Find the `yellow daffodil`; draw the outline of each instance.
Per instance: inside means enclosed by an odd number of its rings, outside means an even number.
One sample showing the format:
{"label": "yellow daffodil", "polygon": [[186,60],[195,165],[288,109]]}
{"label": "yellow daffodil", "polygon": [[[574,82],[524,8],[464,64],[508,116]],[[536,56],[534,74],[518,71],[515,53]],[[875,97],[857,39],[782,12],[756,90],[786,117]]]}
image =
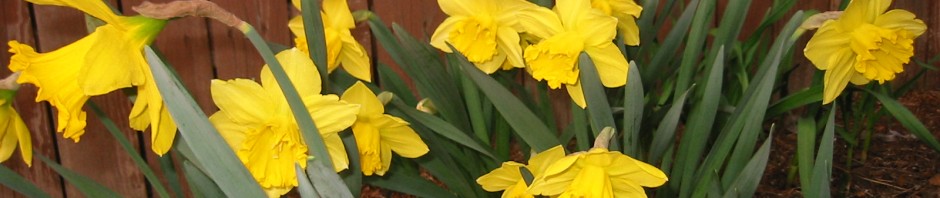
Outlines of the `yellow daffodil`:
{"label": "yellow daffodil", "polygon": [[362,171],[364,175],[383,175],[388,171],[391,164],[392,152],[407,158],[417,158],[427,153],[429,149],[407,122],[399,118],[384,113],[384,107],[375,94],[361,82],[357,82],[343,93],[342,100],[350,103],[362,105],[355,121],[351,127],[358,147]]}
{"label": "yellow daffodil", "polygon": [[[279,196],[285,194],[292,188],[298,185],[294,166],[298,164],[305,169],[308,150],[288,104],[270,69],[265,65],[261,72],[261,85],[249,79],[213,80],[211,86],[211,95],[220,111],[210,116],[210,120],[269,196]],[[284,68],[314,120],[327,148],[334,165],[334,169],[338,172],[348,167],[348,161],[345,149],[338,133],[352,125],[356,120],[356,114],[359,110],[359,105],[342,102],[337,95],[321,95],[321,81],[316,67],[307,54],[294,48],[279,53],[275,56]]]}
{"label": "yellow daffodil", "polygon": [[16,111],[12,105],[16,91],[12,90],[0,90],[0,163],[8,160],[12,155],[18,144],[20,151],[20,155],[25,163],[29,166],[31,166],[32,153],[32,147],[30,133],[24,122]]}
{"label": "yellow daffodil", "polygon": [[505,198],[531,198],[535,196],[527,192],[528,186],[525,181],[522,174],[521,169],[524,168],[531,173],[533,177],[539,177],[550,164],[564,157],[565,153],[563,146],[557,146],[532,156],[527,165],[515,162],[505,162],[498,168],[478,178],[477,183],[482,186],[484,190],[492,192],[499,191],[504,191],[502,197]]}
{"label": "yellow daffodil", "polygon": [[[349,74],[359,79],[367,82],[371,82],[371,65],[369,57],[365,49],[352,35],[350,30],[355,28],[355,23],[346,0],[323,0],[321,13],[324,29],[327,52],[327,61],[329,72],[333,71],[341,65]],[[301,16],[297,16],[290,20],[289,25],[290,30],[294,34],[296,46],[305,53],[308,53],[307,45],[307,41]],[[300,0],[293,0],[293,5],[300,10]]]}
{"label": "yellow daffodil", "polygon": [[545,80],[551,88],[556,89],[564,85],[567,89],[573,101],[582,108],[587,106],[579,80],[580,70],[578,63],[579,56],[582,51],[587,53],[593,61],[600,75],[600,79],[605,87],[618,87],[626,84],[628,64],[626,59],[612,41],[616,33],[617,19],[603,14],[601,11],[591,8],[590,2],[579,0],[558,0],[553,12],[544,8],[535,8],[524,10],[519,16],[521,25],[526,32],[543,40],[538,43],[526,47],[524,54],[525,61],[528,65],[527,70],[536,80]]}
{"label": "yellow daffodil", "polygon": [[62,0],[26,0],[35,4],[73,7],[107,23],[99,27],[91,34],[71,44],[48,53],[38,53],[31,47],[14,41],[10,41],[10,51],[14,53],[9,69],[23,73],[18,82],[34,84],[40,88],[36,101],[49,101],[58,111],[58,131],[64,132],[64,137],[78,141],[84,132],[86,113],[80,109],[90,96],[101,95],[119,89],[134,86],[138,87],[138,96],[130,115],[130,127],[142,131],[151,126],[152,151],[161,155],[166,153],[171,146],[176,133],[175,123],[171,120],[162,98],[156,88],[147,63],[142,52],[144,46],[152,42],[165,25],[166,21],[137,16],[126,17],[117,15],[102,1]]}
{"label": "yellow daffodil", "polygon": [[612,16],[618,19],[617,27],[623,36],[623,40],[625,44],[635,46],[640,44],[639,35],[639,29],[636,20],[640,15],[643,9],[642,7],[637,4],[634,0],[591,0],[591,4],[593,8],[600,10],[605,14],[609,16]]}
{"label": "yellow daffodil", "polygon": [[484,72],[490,74],[500,69],[504,62],[508,61],[511,66],[520,68],[525,66],[522,56],[522,49],[519,44],[520,40],[519,32],[522,31],[519,25],[517,13],[522,10],[539,6],[523,0],[477,0],[473,1],[459,0],[437,0],[441,10],[449,16],[440,24],[431,37],[431,45],[447,53],[452,53],[451,47],[446,46],[448,42],[478,68]]}
{"label": "yellow daffodil", "polygon": [[596,147],[588,151],[572,154],[561,159],[548,166],[543,174],[535,179],[528,191],[530,194],[563,197],[595,197],[599,198],[620,197],[646,197],[643,187],[659,187],[667,181],[666,175],[659,169],[643,162],[634,159],[619,152]]}
{"label": "yellow daffodil", "polygon": [[897,9],[886,11],[891,4],[891,0],[853,0],[838,19],[826,21],[817,31],[807,44],[803,54],[819,69],[825,70],[823,103],[827,104],[833,101],[845,88],[849,82],[858,85],[864,85],[874,80],[880,83],[894,79],[897,73],[903,72],[903,65],[909,63],[914,53],[913,40],[927,31],[925,24],[909,11]]}

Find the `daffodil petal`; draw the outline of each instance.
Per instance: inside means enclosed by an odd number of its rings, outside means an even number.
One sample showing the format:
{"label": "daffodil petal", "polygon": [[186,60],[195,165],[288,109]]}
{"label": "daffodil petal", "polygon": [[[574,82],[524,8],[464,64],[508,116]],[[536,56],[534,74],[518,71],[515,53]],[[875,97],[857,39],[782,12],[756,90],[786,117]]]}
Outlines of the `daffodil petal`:
{"label": "daffodil petal", "polygon": [[118,17],[103,1],[95,0],[87,1],[89,0],[26,0],[29,2],[39,5],[46,5],[65,6],[74,8],[86,13],[108,23],[114,23],[118,21]]}
{"label": "daffodil petal", "polygon": [[258,127],[247,124],[240,124],[227,117],[224,113],[218,112],[209,117],[209,120],[217,130],[223,138],[232,149],[237,151],[239,147],[240,148],[246,137],[246,132],[253,128]]}
{"label": "daffodil petal", "polygon": [[227,116],[237,123],[246,124],[262,123],[274,114],[271,104],[279,101],[273,101],[264,93],[266,93],[262,87],[253,81],[245,79],[236,79],[228,81],[214,80],[211,81],[211,94],[214,102]]}
{"label": "daffodil petal", "polygon": [[557,14],[553,12],[553,11],[543,7],[532,7],[520,11],[516,16],[519,18],[518,22],[522,31],[532,35],[540,39],[546,39],[565,30]]}
{"label": "daffodil petal", "polygon": [[575,30],[581,28],[596,28],[594,27],[577,27],[581,19],[582,19],[594,9],[590,6],[590,1],[580,0],[557,0],[555,5],[554,10],[558,15],[561,21],[563,26],[568,30]]}
{"label": "daffodil petal", "polygon": [[639,185],[632,183],[636,180],[632,180],[625,178],[610,178],[612,185],[613,189],[614,197],[625,197],[646,198],[647,196],[645,190]]}
{"label": "daffodil petal", "polygon": [[177,127],[170,115],[167,108],[163,104],[158,110],[160,119],[156,122],[152,123],[151,138],[152,146],[152,150],[158,155],[162,156],[168,152],[172,146],[177,132]]}
{"label": "daffodil petal", "polygon": [[342,101],[335,95],[326,95],[322,96],[318,95],[308,96],[303,98],[304,102],[318,129],[321,134],[338,133],[352,125],[356,120],[356,116],[360,109],[360,105],[356,104],[350,104],[344,101]]}
{"label": "daffodil petal", "polygon": [[500,167],[491,171],[484,175],[479,177],[476,181],[485,190],[491,192],[495,192],[505,190],[516,184],[518,181],[523,179],[520,169],[525,165],[511,161],[502,163]]}
{"label": "daffodil petal", "polygon": [[456,16],[452,16],[445,19],[438,27],[432,35],[430,44],[436,48],[444,52],[449,53],[453,52],[447,44],[447,39],[449,39],[451,33],[459,22],[463,20],[467,20],[466,17]]}
{"label": "daffodil petal", "polygon": [[915,38],[919,36],[925,32],[927,28],[923,21],[915,18],[917,17],[914,14],[908,11],[899,9],[894,9],[896,10],[891,10],[884,14],[877,17],[873,24],[880,27],[884,28],[893,29],[901,29],[906,30],[913,34]]}
{"label": "daffodil petal", "polygon": [[328,17],[323,17],[329,20],[323,22],[327,23],[330,27],[339,28],[343,28],[350,29],[355,28],[355,23],[346,0],[323,0],[322,5],[323,14]]}
{"label": "daffodil petal", "polygon": [[504,54],[512,66],[521,68],[525,66],[523,59],[522,53],[522,48],[519,44],[520,40],[519,34],[515,29],[503,27],[498,29],[497,36],[498,47],[502,54]]}
{"label": "daffodil petal", "polygon": [[[31,167],[32,157],[32,147],[31,136],[30,132],[22,119],[18,113],[14,110],[12,115],[13,119],[13,131],[17,136],[17,141],[19,146],[21,158],[27,165]],[[1,161],[5,160],[0,160]]]}
{"label": "daffodil petal", "polygon": [[587,47],[585,50],[593,61],[603,86],[612,88],[617,87],[624,86],[627,80],[628,66],[627,60],[617,47],[611,43],[608,43],[599,47]]}
{"label": "daffodil petal", "polygon": [[488,61],[481,63],[475,63],[475,64],[479,69],[485,73],[490,74],[495,73],[493,72],[497,71],[503,67],[503,63],[505,63],[507,59],[507,55],[503,53],[499,53],[494,56]]}
{"label": "daffodil petal", "polygon": [[648,187],[659,187],[667,181],[667,176],[660,169],[648,164],[617,152],[611,152],[606,155],[610,155],[612,160],[610,167],[617,167],[607,169],[608,173],[611,177],[619,177],[626,178],[638,185]]}
{"label": "daffodil petal", "polygon": [[11,115],[3,115],[4,119],[0,120],[0,129],[5,130],[2,132],[0,132],[0,163],[9,159],[16,148],[17,140],[15,132],[16,131],[10,130],[14,127],[12,121]]}
{"label": "daffodil petal", "polygon": [[541,175],[548,167],[557,161],[565,156],[565,151],[563,146],[559,145],[534,155],[529,159],[527,167],[535,176]]}
{"label": "daffodil petal", "polygon": [[446,14],[450,16],[468,16],[473,15],[482,10],[482,7],[477,4],[479,3],[483,3],[483,1],[489,1],[487,0],[475,1],[453,0],[438,0],[438,3],[442,11]]}
{"label": "daffodil petal", "polygon": [[536,177],[532,184],[529,187],[528,192],[534,195],[547,195],[547,196],[560,194],[565,191],[577,174],[580,169],[574,166],[574,163],[578,160],[578,156],[566,156],[547,168],[543,175]]}
{"label": "daffodil petal", "polygon": [[871,23],[875,21],[876,17],[885,12],[892,2],[891,0],[854,0],[849,3],[839,20],[842,24],[843,28],[849,29],[860,25],[864,23]]}
{"label": "daffodil petal", "polygon": [[379,128],[381,140],[382,144],[388,145],[390,149],[402,157],[409,158],[416,158],[426,154],[429,150],[427,146],[414,130],[408,126],[406,122],[396,117],[388,115],[383,115],[379,121],[387,123],[380,125],[390,126],[389,124],[394,124],[390,127],[385,127]]}
{"label": "daffodil petal", "polygon": [[855,71],[852,65],[855,65],[855,59],[843,57],[839,59],[838,63],[834,66],[826,70],[824,78],[824,91],[823,104],[827,104],[832,102],[837,97],[838,97],[845,88],[847,84],[852,78]]}
{"label": "daffodil petal", "polygon": [[347,89],[343,94],[341,98],[344,101],[352,103],[361,105],[360,108],[359,115],[368,117],[373,116],[379,116],[384,114],[384,107],[382,103],[378,100],[376,95],[363,83],[358,81]]}
{"label": "daffodil petal", "polygon": [[626,18],[620,18],[618,21],[618,28],[621,32],[623,38],[624,44],[632,46],[638,46],[640,43],[640,33],[638,25],[635,18],[628,17]]}
{"label": "daffodil petal", "polygon": [[586,46],[599,46],[610,45],[615,38],[616,34],[618,20],[613,17],[605,15],[599,11],[593,9],[580,15],[582,17],[573,22],[577,24],[566,24],[566,26],[575,26],[584,38],[584,42]]}
{"label": "daffodil petal", "polygon": [[[310,58],[308,54],[303,52],[296,48],[293,48],[276,54],[276,58],[283,68],[292,83],[296,89],[299,95],[303,96],[319,94],[321,90],[321,80],[316,66]],[[260,76],[262,84],[270,94],[275,95],[283,96],[280,87],[268,65],[263,66]]]}
{"label": "daffodil petal", "polygon": [[567,85],[565,86],[568,92],[568,93],[574,103],[575,102],[579,107],[583,108],[582,109],[587,107],[586,101],[584,97],[583,91],[581,87],[580,82],[577,83],[572,85]]}
{"label": "daffodil petal", "polygon": [[96,29],[92,36],[98,38],[87,55],[86,64],[81,70],[78,79],[79,86],[81,86],[86,95],[101,95],[117,89],[138,85],[145,84],[145,74],[140,68],[149,67],[146,62],[141,51],[143,46],[135,46],[122,39],[125,33],[118,29],[112,25],[105,25]]}
{"label": "daffodil petal", "polygon": [[356,78],[367,82],[371,82],[372,76],[370,59],[368,54],[365,49],[354,37],[349,34],[341,36],[343,46],[341,50],[339,60],[345,70],[351,75]]}
{"label": "daffodil petal", "polygon": [[837,52],[843,52],[849,48],[850,38],[835,21],[827,21],[820,27],[812,38],[808,42],[804,50],[804,54],[819,70],[826,70],[836,65],[842,57],[834,56]]}
{"label": "daffodil petal", "polygon": [[389,146],[385,144],[381,144],[379,149],[381,153],[380,158],[382,162],[382,166],[380,169],[375,171],[376,174],[382,176],[390,169],[391,163],[393,158],[392,154],[392,150]]}
{"label": "daffodil petal", "polygon": [[347,169],[349,164],[348,157],[344,146],[342,140],[338,134],[333,133],[323,135],[323,139],[326,146],[332,162],[334,166],[334,170],[337,172]]}

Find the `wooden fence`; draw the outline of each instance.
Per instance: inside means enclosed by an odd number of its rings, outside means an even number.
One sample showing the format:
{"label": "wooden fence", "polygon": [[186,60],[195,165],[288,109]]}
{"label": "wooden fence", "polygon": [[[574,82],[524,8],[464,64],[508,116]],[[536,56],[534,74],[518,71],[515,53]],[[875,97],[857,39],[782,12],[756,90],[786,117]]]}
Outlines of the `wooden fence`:
{"label": "wooden fence", "polygon": [[[157,39],[156,44],[178,71],[187,87],[195,94],[196,100],[205,112],[211,113],[217,111],[210,98],[209,79],[256,78],[263,63],[260,57],[241,33],[220,23],[199,18],[187,18],[171,22]],[[24,86],[16,97],[15,106],[30,128],[35,153],[46,156],[129,197],[144,197],[152,194],[143,176],[95,116],[89,114],[87,131],[78,143],[63,138],[54,129],[54,112],[47,103],[34,103],[36,87]],[[8,49],[6,40],[15,40],[35,46],[39,52],[52,51],[87,35],[82,13],[70,8],[32,5],[20,0],[1,0],[0,5],[0,48]],[[352,9],[371,9],[389,24],[398,23],[417,36],[428,36],[446,16],[439,10],[435,0],[349,0]],[[286,25],[289,18],[296,15],[288,0],[212,0],[256,27],[267,40],[290,45],[292,39]],[[55,197],[81,197],[80,193],[44,164],[35,159],[32,167],[28,167],[15,155],[3,165],[15,170]],[[940,27],[940,0],[896,0],[893,8],[903,8],[915,13],[931,27]],[[104,95],[91,100],[104,106],[107,114],[122,126],[126,126],[127,118],[131,105],[121,92]],[[930,31],[916,41],[917,53],[916,59],[923,61],[940,52],[940,31]],[[374,62],[393,63],[388,55],[375,43],[366,25],[360,23],[354,34],[372,55]],[[130,138],[152,167],[159,167],[156,156],[150,150],[149,132],[141,133],[125,128],[124,133]],[[772,0],[754,0],[744,31],[748,32],[754,28],[771,4]],[[839,5],[840,0],[798,0],[797,9],[832,10]],[[940,90],[940,75],[933,71],[919,82],[921,89]],[[144,0],[110,0],[113,5],[118,5],[125,13],[132,14],[131,7],[139,4]],[[0,186],[0,197],[15,197],[20,195]],[[0,53],[0,63],[7,64],[10,59],[10,53]],[[901,78],[909,78],[915,72],[906,72]],[[802,67],[805,73],[813,72],[811,67]],[[918,67],[908,65],[907,70],[916,71]],[[0,75],[5,76],[10,72],[2,68]]]}

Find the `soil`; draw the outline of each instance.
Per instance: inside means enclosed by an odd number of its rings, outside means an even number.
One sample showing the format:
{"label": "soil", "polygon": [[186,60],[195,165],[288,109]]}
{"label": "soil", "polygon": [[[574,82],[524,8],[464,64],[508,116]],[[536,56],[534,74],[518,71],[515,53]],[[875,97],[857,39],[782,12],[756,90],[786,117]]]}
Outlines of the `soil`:
{"label": "soil", "polygon": [[[940,198],[940,154],[923,143],[911,134],[890,116],[886,116],[875,129],[867,156],[864,160],[860,150],[856,148],[850,164],[847,157],[850,149],[845,140],[836,135],[834,150],[831,188],[833,197],[911,197]],[[795,132],[788,132],[774,137],[770,160],[756,197],[802,197],[794,160],[797,138]],[[940,91],[920,91],[910,93],[898,100],[914,113],[935,137],[940,138]]]}

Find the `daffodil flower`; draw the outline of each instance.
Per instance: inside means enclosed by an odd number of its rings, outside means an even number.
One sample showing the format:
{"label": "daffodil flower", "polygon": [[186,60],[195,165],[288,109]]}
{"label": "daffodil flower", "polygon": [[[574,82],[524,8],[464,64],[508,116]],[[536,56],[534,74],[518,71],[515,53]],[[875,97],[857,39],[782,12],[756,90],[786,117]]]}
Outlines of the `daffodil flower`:
{"label": "daffodil flower", "polygon": [[595,197],[599,198],[622,197],[646,197],[643,187],[659,187],[667,181],[666,175],[657,168],[616,151],[609,151],[604,148],[595,147],[586,152],[575,153],[558,160],[546,168],[545,172],[534,180],[528,192],[535,195],[540,195],[566,197]]}
{"label": "daffodil flower", "polygon": [[808,43],[804,51],[805,56],[820,70],[825,70],[823,103],[827,104],[833,101],[845,88],[849,82],[858,85],[864,85],[874,80],[880,83],[894,79],[897,73],[903,72],[903,65],[909,63],[914,53],[913,40],[927,31],[925,24],[909,11],[897,9],[885,12],[891,4],[891,0],[854,0],[848,6],[839,19],[825,21]]}
{"label": "daffodil flower", "polygon": [[637,4],[634,0],[591,0],[591,4],[593,8],[600,10],[605,14],[609,16],[612,16],[618,19],[617,27],[623,36],[625,44],[635,46],[640,44],[639,33],[639,28],[635,20],[639,17],[643,9],[643,8]]}
{"label": "daffodil flower", "polygon": [[[298,185],[295,170],[295,164],[299,164],[302,168],[306,167],[308,148],[303,139],[300,129],[284,96],[269,67],[265,65],[260,73],[261,84],[248,79],[220,80],[213,80],[211,84],[211,96],[220,110],[208,118],[270,197],[283,195]],[[337,95],[321,95],[320,77],[314,64],[307,54],[296,48],[277,53],[276,59],[281,63],[312,117],[324,141],[330,156],[314,156],[318,157],[330,157],[337,172],[349,167],[345,149],[338,133],[352,125],[356,120],[356,114],[359,110],[359,105],[342,102]]]}
{"label": "daffodil flower", "polygon": [[533,177],[539,177],[551,164],[565,156],[565,152],[563,146],[557,146],[532,156],[527,165],[511,161],[505,162],[498,168],[480,177],[476,180],[478,184],[482,186],[484,190],[492,192],[500,191],[504,191],[502,197],[507,198],[531,198],[535,196],[527,192],[528,187],[520,169],[524,168],[530,172]]}
{"label": "daffodil flower", "polygon": [[361,82],[357,82],[343,93],[342,100],[350,103],[362,105],[355,121],[351,128],[358,147],[363,175],[384,175],[390,168],[393,151],[402,157],[411,158],[417,158],[427,153],[429,149],[407,122],[399,118],[384,113],[384,107],[375,94]]}
{"label": "daffodil flower", "polygon": [[86,124],[86,113],[81,108],[90,96],[102,95],[118,89],[134,86],[138,87],[138,96],[129,116],[131,128],[142,131],[151,126],[154,153],[162,155],[166,153],[171,146],[176,134],[176,125],[171,119],[154,81],[142,52],[144,46],[152,42],[165,25],[166,21],[139,16],[121,16],[114,14],[108,6],[102,1],[64,0],[26,0],[35,4],[73,7],[107,23],[99,27],[91,34],[62,48],[46,53],[37,53],[32,47],[13,41],[9,42],[10,50],[14,54],[9,69],[23,73],[17,82],[34,84],[39,87],[38,101],[49,101],[58,111],[58,131],[64,132],[64,136],[78,142]]}
{"label": "daffodil flower", "polygon": [[553,12],[544,8],[533,8],[525,10],[519,15],[520,26],[524,27],[526,32],[544,40],[525,48],[524,57],[527,64],[526,68],[533,78],[546,81],[551,88],[557,89],[564,85],[573,101],[582,108],[587,107],[579,79],[580,71],[578,63],[579,56],[582,51],[587,53],[593,61],[600,75],[600,79],[605,87],[618,87],[626,84],[627,76],[627,60],[612,41],[616,33],[617,18],[605,15],[600,11],[592,8],[588,1],[576,0],[558,0]]}
{"label": "daffodil flower", "polygon": [[21,118],[12,105],[15,93],[15,90],[0,90],[0,162],[4,162],[10,158],[17,147],[20,149],[20,155],[25,163],[29,166],[31,166],[32,152],[32,148],[30,132]]}
{"label": "daffodil flower", "polygon": [[[369,57],[365,49],[352,35],[350,30],[355,28],[355,23],[346,0],[323,0],[321,15],[323,23],[327,52],[327,63],[329,72],[332,72],[341,65],[349,74],[359,79],[367,82],[371,82],[371,65]],[[307,40],[301,16],[296,16],[289,21],[289,27],[295,38],[295,43],[298,48],[305,53],[309,53],[307,47]],[[300,10],[300,0],[293,0],[293,5]]]}
{"label": "daffodil flower", "polygon": [[431,45],[447,53],[453,52],[447,43],[451,44],[456,49],[478,68],[489,75],[500,69],[504,62],[508,61],[511,66],[519,68],[525,67],[522,55],[522,49],[519,44],[521,28],[519,24],[517,14],[522,10],[539,6],[523,0],[476,0],[472,1],[460,0],[438,0],[439,6],[449,17],[440,24],[431,37]]}

